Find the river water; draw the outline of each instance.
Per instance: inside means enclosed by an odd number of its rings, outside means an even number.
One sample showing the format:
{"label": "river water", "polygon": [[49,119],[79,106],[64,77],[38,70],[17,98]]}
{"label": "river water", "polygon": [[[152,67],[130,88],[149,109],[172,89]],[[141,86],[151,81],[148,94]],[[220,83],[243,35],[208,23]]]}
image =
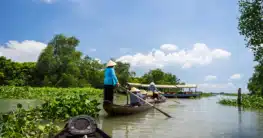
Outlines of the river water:
{"label": "river water", "polygon": [[186,138],[263,138],[263,112],[257,111],[245,111],[239,110],[235,107],[223,106],[216,103],[223,97],[219,96],[214,96],[207,98],[202,98],[198,100],[192,99],[185,99],[175,100],[180,102],[180,104],[176,103],[174,99],[170,99],[165,103],[159,105],[158,107],[164,111],[170,114],[173,118],[168,119],[162,114],[156,110],[151,110],[138,114],[129,116],[121,117],[107,117],[103,111],[101,118],[98,122],[99,123],[99,127],[114,138]]}
{"label": "river water", "polygon": [[[263,138],[263,112],[257,111],[240,111],[235,107],[223,106],[217,103],[221,96],[214,96],[212,97],[197,99],[170,99],[165,103],[158,105],[159,108],[173,116],[173,118],[168,119],[162,114],[156,110],[153,109],[139,114],[121,117],[108,117],[104,110],[101,111],[101,116],[98,121],[99,127],[114,138],[190,138]],[[35,100],[26,101],[20,100],[0,100],[0,112],[5,112],[16,107],[16,104],[21,102],[25,105],[39,104],[39,102]],[[117,98],[116,103],[125,103],[125,98]],[[179,101],[179,104],[174,101]]]}

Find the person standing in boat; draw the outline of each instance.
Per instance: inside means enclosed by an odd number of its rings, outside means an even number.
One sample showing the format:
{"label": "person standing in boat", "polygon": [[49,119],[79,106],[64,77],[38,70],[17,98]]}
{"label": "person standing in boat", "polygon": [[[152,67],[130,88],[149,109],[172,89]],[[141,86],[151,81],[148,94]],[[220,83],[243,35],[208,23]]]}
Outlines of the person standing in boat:
{"label": "person standing in boat", "polygon": [[115,73],[114,66],[117,64],[111,60],[107,63],[107,66],[104,72],[104,101],[108,101],[112,103],[113,103],[113,99],[114,89],[116,86],[119,86],[119,83],[117,77]]}

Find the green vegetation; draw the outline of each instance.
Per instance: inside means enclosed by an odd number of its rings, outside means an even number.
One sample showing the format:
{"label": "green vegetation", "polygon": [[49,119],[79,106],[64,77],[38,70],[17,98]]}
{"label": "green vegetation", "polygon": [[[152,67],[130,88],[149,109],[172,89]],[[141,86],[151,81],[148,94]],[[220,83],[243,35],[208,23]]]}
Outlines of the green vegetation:
{"label": "green vegetation", "polygon": [[202,92],[200,96],[201,97],[209,97],[214,95],[211,93],[206,93]]}
{"label": "green vegetation", "polygon": [[3,138],[8,137],[26,137],[24,136],[33,137],[43,137],[49,134],[53,134],[58,132],[59,129],[60,128],[53,123],[46,124],[45,121],[52,122],[58,122],[66,120],[74,116],[82,114],[87,114],[94,117],[97,117],[100,110],[98,107],[99,103],[98,100],[100,99],[102,92],[101,90],[92,88],[43,88],[21,87],[12,87],[5,86],[0,88],[0,98],[25,99],[38,99],[43,100],[43,104],[40,105],[34,108],[31,108],[28,110],[23,109],[21,104],[18,105],[18,110],[11,112],[2,114],[1,119],[2,124],[2,128],[1,132]]}
{"label": "green vegetation", "polygon": [[23,137],[32,138],[38,137],[41,138],[49,136],[54,136],[54,134],[58,132],[61,128],[57,126],[52,123],[44,124],[41,117],[41,112],[37,112],[33,110],[23,110],[22,105],[18,105],[18,110],[15,111],[1,116],[1,121],[2,125],[0,133],[0,137],[5,138],[13,137],[18,137],[25,138]]}
{"label": "green vegetation", "polygon": [[62,96],[75,95],[84,94],[88,94],[91,96],[97,97],[98,96],[102,96],[102,90],[88,87],[84,88],[58,88],[40,87],[24,87],[6,86],[1,86],[0,89],[0,98],[3,99],[36,99],[47,100],[56,98]]}
{"label": "green vegetation", "polygon": [[263,5],[263,1],[261,0],[239,0],[239,7],[241,15],[239,19],[239,26],[240,34],[244,36],[247,43],[247,47],[251,49],[255,56],[254,62],[255,61],[259,63],[254,68],[254,72],[251,78],[249,79],[248,88],[250,90],[251,94],[261,95],[262,97],[263,93],[263,46],[262,48],[263,40],[263,26],[262,21]]}
{"label": "green vegetation", "polygon": [[[246,95],[242,95],[242,107],[247,108],[262,109],[263,109],[263,98],[255,95],[250,96]],[[221,104],[226,105],[237,106],[237,99],[223,99],[218,102]]]}
{"label": "green vegetation", "polygon": [[[259,63],[254,67],[254,72],[248,83],[248,89],[251,93],[251,96],[247,95],[242,95],[242,105],[243,107],[252,108],[262,109],[263,107],[263,102],[262,98],[263,94],[263,49],[262,45],[263,43],[263,25],[262,21],[263,5],[263,1],[261,0],[239,0],[239,7],[241,15],[240,14],[238,27],[240,31],[240,34],[244,36],[247,43],[247,47],[251,49],[253,52],[255,57],[254,60],[255,61]],[[218,102],[225,105],[231,105],[236,106],[236,101],[234,98],[233,100],[229,99],[223,99]]]}

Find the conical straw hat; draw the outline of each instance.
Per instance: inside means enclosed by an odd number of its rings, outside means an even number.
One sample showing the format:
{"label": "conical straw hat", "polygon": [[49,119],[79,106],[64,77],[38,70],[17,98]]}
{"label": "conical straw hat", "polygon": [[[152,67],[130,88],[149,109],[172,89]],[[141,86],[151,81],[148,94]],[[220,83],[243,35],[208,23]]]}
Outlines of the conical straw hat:
{"label": "conical straw hat", "polygon": [[142,94],[146,94],[148,93],[144,90],[141,90],[140,93]]}
{"label": "conical straw hat", "polygon": [[111,66],[115,66],[117,64],[111,60],[107,63],[107,67]]}
{"label": "conical straw hat", "polygon": [[155,85],[155,83],[153,82],[151,82],[150,85]]}
{"label": "conical straw hat", "polygon": [[140,90],[134,87],[132,87],[130,91],[133,92],[139,92]]}

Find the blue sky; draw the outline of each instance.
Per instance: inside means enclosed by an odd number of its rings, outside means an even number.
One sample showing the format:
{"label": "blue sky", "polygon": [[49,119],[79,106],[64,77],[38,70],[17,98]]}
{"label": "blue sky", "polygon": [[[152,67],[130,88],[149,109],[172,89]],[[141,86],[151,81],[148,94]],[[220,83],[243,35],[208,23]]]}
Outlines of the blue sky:
{"label": "blue sky", "polygon": [[[153,68],[160,67],[164,70],[176,74],[179,78],[187,83],[194,83],[199,85],[201,90],[220,92],[218,91],[235,92],[237,87],[246,88],[246,84],[253,71],[254,62],[252,53],[245,47],[245,43],[242,36],[238,34],[237,24],[238,10],[237,0],[186,0],[182,1],[176,0],[134,0],[130,1],[118,0],[20,0],[2,0],[0,7],[0,15],[1,19],[0,26],[0,54],[17,61],[34,61],[46,44],[55,34],[62,33],[69,36],[75,35],[80,40],[80,44],[78,48],[82,52],[105,62],[111,57],[124,61],[130,62],[134,71],[139,75]],[[233,79],[229,78],[234,75]]]}

